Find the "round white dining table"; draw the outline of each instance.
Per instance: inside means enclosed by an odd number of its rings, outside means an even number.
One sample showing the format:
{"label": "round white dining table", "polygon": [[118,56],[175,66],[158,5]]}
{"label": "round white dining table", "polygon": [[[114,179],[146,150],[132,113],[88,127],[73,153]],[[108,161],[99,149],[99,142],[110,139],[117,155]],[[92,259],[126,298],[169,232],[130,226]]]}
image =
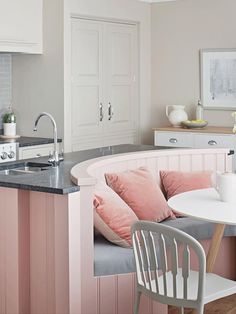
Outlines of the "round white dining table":
{"label": "round white dining table", "polygon": [[207,263],[206,268],[207,272],[212,272],[219,249],[222,238],[224,233],[225,225],[236,225],[236,204],[223,202],[220,200],[218,192],[213,188],[205,189],[191,191],[179,194],[173,197],[168,200],[168,205],[175,211],[185,216],[191,217],[202,220],[212,222],[216,224],[216,226],[209,250],[207,256]]}

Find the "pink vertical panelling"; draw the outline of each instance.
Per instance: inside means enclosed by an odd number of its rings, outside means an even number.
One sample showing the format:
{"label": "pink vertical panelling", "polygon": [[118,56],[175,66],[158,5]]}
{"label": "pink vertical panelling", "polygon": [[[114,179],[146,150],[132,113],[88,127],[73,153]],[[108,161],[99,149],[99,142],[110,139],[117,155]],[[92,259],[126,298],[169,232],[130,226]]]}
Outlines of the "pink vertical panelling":
{"label": "pink vertical panelling", "polygon": [[18,221],[19,225],[19,235],[20,239],[19,244],[19,256],[20,268],[19,277],[20,285],[19,289],[20,299],[20,313],[23,314],[30,313],[30,254],[29,250],[30,246],[29,217],[29,192],[27,191],[19,190],[18,194],[19,210],[19,217]]}
{"label": "pink vertical panelling", "polygon": [[81,186],[80,192],[71,194],[69,196],[69,267],[70,299],[69,298],[70,306],[70,314],[97,314],[99,306],[99,297],[97,287],[97,281],[99,280],[94,277],[94,255],[93,220],[93,206],[92,206],[94,186]]}
{"label": "pink vertical panelling", "polygon": [[157,181],[158,184],[160,181],[159,172],[157,168],[156,167],[156,159],[154,158],[150,158],[148,159],[147,160],[147,167],[150,172],[152,175],[155,181]]}
{"label": "pink vertical panelling", "polygon": [[158,156],[156,159],[156,168],[158,171],[163,170],[169,170],[169,166],[168,159],[167,160],[166,156]]}
{"label": "pink vertical panelling", "polygon": [[45,300],[47,308],[47,312],[44,314],[51,313],[56,313],[56,298],[55,291],[56,287],[55,280],[55,269],[56,265],[55,248],[55,236],[54,238],[56,221],[55,220],[54,197],[52,194],[40,193],[40,197],[43,198],[44,203],[46,207],[45,208],[46,212],[45,213],[45,224],[46,230],[45,247],[45,251],[44,253],[46,257],[46,273],[45,279],[47,299]]}
{"label": "pink vertical panelling", "polygon": [[5,293],[6,295],[5,284],[6,267],[5,258],[5,251],[6,239],[5,235],[6,229],[6,218],[5,201],[3,196],[4,194],[4,189],[0,189],[0,240],[0,314],[5,314],[6,310]]}
{"label": "pink vertical panelling", "polygon": [[16,314],[27,313],[23,311],[29,311],[29,287],[28,260],[29,256],[28,239],[28,213],[27,192],[22,194],[15,189],[0,188],[0,270],[0,314]]}
{"label": "pink vertical panelling", "polygon": [[30,192],[30,232],[31,242],[30,240],[31,256],[30,262],[31,268],[31,314],[49,314],[53,313],[58,314],[65,314],[69,313],[69,281],[68,258],[68,221],[67,217],[68,211],[68,205],[67,196],[60,196],[51,194],[35,192]]}
{"label": "pink vertical panelling", "polygon": [[117,314],[132,314],[133,312],[133,308],[134,288],[134,274],[129,274],[125,275],[119,275],[117,279],[117,283],[118,287],[117,292],[117,299],[118,309]]}
{"label": "pink vertical panelling", "polygon": [[18,219],[18,191],[14,189],[4,189],[1,194],[3,194],[4,200],[4,209],[6,212],[6,216],[5,242],[6,240],[5,249],[5,258],[6,266],[5,270],[6,290],[6,313],[19,313],[19,264],[19,248]]}
{"label": "pink vertical panelling", "polygon": [[77,267],[79,266],[81,274],[81,313],[77,311],[72,314],[97,314],[99,307],[99,297],[97,289],[97,280],[94,276],[94,240],[93,231],[94,227],[93,218],[93,194],[94,188],[90,186],[82,186],[80,189],[81,192],[80,205],[77,210],[80,212],[79,223],[80,235],[80,259],[79,264],[75,266]]}
{"label": "pink vertical panelling", "polygon": [[217,169],[217,155],[215,154],[206,154],[204,160],[204,170],[209,170],[216,171]]}
{"label": "pink vertical panelling", "polygon": [[46,199],[44,193],[32,192],[30,194],[30,286],[31,308],[31,314],[47,314],[47,295],[48,291],[47,284],[47,276],[50,274],[47,274],[47,261],[46,248],[47,250],[46,241],[47,237],[46,210]]}
{"label": "pink vertical panelling", "polygon": [[152,300],[148,297],[142,294],[141,299],[139,310],[139,314],[153,314],[152,307]]}
{"label": "pink vertical panelling", "polygon": [[180,161],[180,157],[179,159],[180,156],[178,155],[176,156],[169,156],[168,158],[169,170],[173,170],[178,171],[179,169],[180,163],[179,165]]}
{"label": "pink vertical panelling", "polygon": [[55,314],[65,314],[69,313],[69,261],[68,238],[68,196],[54,195],[55,227],[54,233],[55,241],[55,291],[56,309]]}
{"label": "pink vertical panelling", "polygon": [[108,277],[100,277],[100,284],[99,288],[100,288],[99,294],[100,298],[100,304],[99,313],[104,314],[117,314],[118,310],[117,296],[118,286],[117,276],[110,276]]}
{"label": "pink vertical panelling", "polygon": [[191,160],[191,156],[187,155],[180,155],[180,162],[179,160],[180,171],[187,171],[185,172],[191,171],[192,164]]}
{"label": "pink vertical panelling", "polygon": [[80,253],[81,232],[79,232],[79,224],[81,212],[80,209],[80,198],[81,192],[76,192],[78,193],[73,193],[69,195],[68,203],[68,217],[69,239],[69,300],[70,314],[81,314],[81,270],[80,268],[81,264],[80,259],[81,251]]}
{"label": "pink vertical panelling", "polygon": [[152,314],[168,314],[168,306],[164,304],[163,304],[153,301],[152,310],[153,311]]}
{"label": "pink vertical panelling", "polygon": [[190,170],[195,171],[200,171],[204,170],[204,155],[198,154],[194,155],[193,154],[191,158],[192,162],[192,169]]}

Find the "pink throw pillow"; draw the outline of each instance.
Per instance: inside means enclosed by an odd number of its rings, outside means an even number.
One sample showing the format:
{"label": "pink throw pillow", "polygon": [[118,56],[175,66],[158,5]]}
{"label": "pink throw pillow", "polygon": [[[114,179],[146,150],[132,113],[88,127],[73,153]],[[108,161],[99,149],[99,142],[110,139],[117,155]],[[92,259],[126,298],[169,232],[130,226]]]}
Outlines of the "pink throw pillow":
{"label": "pink throw pillow", "polygon": [[107,183],[128,205],[132,209],[139,219],[159,222],[164,220],[170,217],[175,217],[172,211],[168,205],[164,196],[160,188],[146,168],[138,168],[140,169],[127,171],[120,173],[106,173],[105,175]]}
{"label": "pink throw pillow", "polygon": [[160,171],[160,176],[162,185],[166,194],[167,199],[168,199],[178,194],[185,192],[194,190],[199,189],[209,188],[212,187],[212,172],[208,171],[196,172],[190,172],[170,171]]}
{"label": "pink throw pillow", "polygon": [[138,218],[129,206],[110,188],[105,184],[95,191],[94,198],[94,223],[95,227],[106,239],[115,244],[124,247],[129,247],[132,245],[131,236],[131,225],[137,221],[138,221]]}

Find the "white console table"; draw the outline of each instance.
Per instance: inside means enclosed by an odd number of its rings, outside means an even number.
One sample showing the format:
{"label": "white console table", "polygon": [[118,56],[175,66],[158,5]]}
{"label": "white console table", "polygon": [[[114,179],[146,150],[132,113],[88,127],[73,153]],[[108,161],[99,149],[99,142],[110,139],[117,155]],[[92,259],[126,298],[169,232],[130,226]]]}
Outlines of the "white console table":
{"label": "white console table", "polygon": [[[232,134],[232,128],[220,127],[208,127],[201,129],[188,129],[184,128],[164,127],[154,128],[154,146],[164,146],[186,148],[228,148],[236,152],[236,134]],[[236,171],[236,157],[234,154],[233,161],[233,170]]]}

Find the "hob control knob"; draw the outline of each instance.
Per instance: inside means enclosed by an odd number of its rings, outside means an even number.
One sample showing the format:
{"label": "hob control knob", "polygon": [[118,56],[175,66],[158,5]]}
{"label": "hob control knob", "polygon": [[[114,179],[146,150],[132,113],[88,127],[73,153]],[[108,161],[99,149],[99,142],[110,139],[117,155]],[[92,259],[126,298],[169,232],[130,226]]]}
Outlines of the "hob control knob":
{"label": "hob control knob", "polygon": [[14,151],[10,151],[10,153],[8,155],[9,158],[11,159],[15,157],[15,152]]}
{"label": "hob control knob", "polygon": [[1,159],[3,160],[7,159],[8,155],[6,152],[3,152],[1,155]]}

